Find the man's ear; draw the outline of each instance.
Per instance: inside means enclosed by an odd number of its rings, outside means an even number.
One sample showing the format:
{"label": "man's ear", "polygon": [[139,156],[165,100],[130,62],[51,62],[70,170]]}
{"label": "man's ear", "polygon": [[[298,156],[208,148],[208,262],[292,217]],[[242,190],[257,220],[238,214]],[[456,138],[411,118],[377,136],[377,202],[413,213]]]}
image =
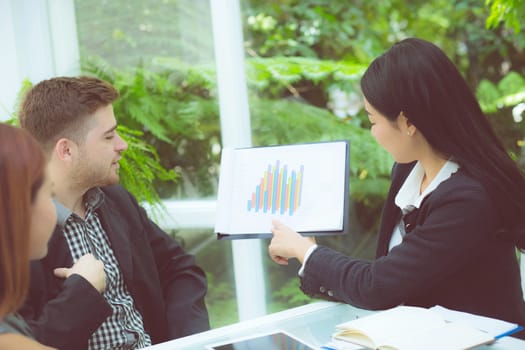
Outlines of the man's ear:
{"label": "man's ear", "polygon": [[73,154],[76,150],[77,147],[75,143],[69,139],[65,138],[60,138],[56,143],[54,148],[54,152],[57,158],[63,161],[70,161],[72,158]]}

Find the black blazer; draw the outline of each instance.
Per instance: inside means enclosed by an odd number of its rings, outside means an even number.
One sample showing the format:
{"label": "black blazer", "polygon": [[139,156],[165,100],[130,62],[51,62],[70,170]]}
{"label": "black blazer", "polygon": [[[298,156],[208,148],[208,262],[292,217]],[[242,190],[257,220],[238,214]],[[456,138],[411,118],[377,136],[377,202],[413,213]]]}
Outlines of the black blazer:
{"label": "black blazer", "polygon": [[415,163],[394,166],[392,174],[392,184],[384,207],[378,240],[376,258],[373,262],[352,258],[325,247],[320,247],[313,252],[305,266],[301,287],[305,293],[340,301],[368,309],[383,309],[402,304],[426,307],[437,305],[514,322],[525,326],[525,305],[522,292],[519,269],[514,242],[508,241],[497,235],[502,222],[492,201],[480,183],[460,169],[448,179],[443,182],[424,200],[419,209],[407,218],[411,225],[401,244],[388,251],[388,247],[393,230],[401,216],[401,212],[394,202],[395,196]]}
{"label": "black blazer", "polygon": [[[205,273],[196,264],[193,256],[185,252],[179,244],[165,233],[148,218],[145,212],[137,203],[133,196],[119,186],[110,186],[101,188],[105,195],[105,201],[97,211],[103,227],[109,238],[127,286],[143,319],[145,329],[150,335],[154,344],[209,329],[209,321],[204,299],[207,289]],[[87,341],[90,336],[111,313],[111,308],[100,293],[81,277],[74,275],[65,280],[54,277],[53,269],[57,267],[70,267],[73,261],[64,236],[61,230],[57,228],[50,241],[48,255],[43,259],[31,264],[31,285],[26,303],[20,311],[31,327],[36,339],[42,343],[62,349],[87,349]]]}

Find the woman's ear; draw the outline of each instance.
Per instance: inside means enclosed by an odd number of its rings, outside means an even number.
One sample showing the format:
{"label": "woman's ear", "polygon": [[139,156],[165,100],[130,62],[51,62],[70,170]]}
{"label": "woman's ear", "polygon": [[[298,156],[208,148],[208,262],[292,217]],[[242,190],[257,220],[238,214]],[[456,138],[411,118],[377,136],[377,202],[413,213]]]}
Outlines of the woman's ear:
{"label": "woman's ear", "polygon": [[398,117],[398,125],[403,134],[405,134],[408,136],[412,136],[416,133],[417,129],[415,125],[407,118],[403,111],[401,111]]}

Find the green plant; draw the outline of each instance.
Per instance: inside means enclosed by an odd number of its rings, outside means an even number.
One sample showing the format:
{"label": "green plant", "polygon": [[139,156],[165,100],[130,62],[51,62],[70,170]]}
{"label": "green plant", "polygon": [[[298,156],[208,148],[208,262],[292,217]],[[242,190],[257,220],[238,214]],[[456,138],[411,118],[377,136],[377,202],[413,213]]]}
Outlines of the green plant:
{"label": "green plant", "polygon": [[476,92],[477,97],[484,112],[489,113],[494,113],[501,109],[515,106],[520,103],[525,101],[525,78],[517,72],[509,72],[496,84],[486,79],[481,80]]}
{"label": "green plant", "polygon": [[212,82],[204,69],[201,71],[176,61],[159,61],[158,71],[151,71],[140,66],[132,69],[118,69],[111,67],[101,60],[92,58],[83,62],[83,69],[113,84],[120,91],[120,97],[113,106],[120,124],[142,132],[141,139],[154,148],[160,155],[160,164],[165,168],[176,172],[184,180],[178,183],[164,181],[158,176],[153,183],[163,198],[174,197],[195,197],[199,195],[209,196],[215,193],[217,165],[221,154],[213,151],[220,142],[220,134],[217,101],[212,95]]}
{"label": "green plant", "polygon": [[270,313],[279,311],[307,304],[315,301],[316,300],[306,295],[300,291],[300,280],[296,277],[285,279],[284,283],[277,288],[276,288],[272,295],[272,301],[268,308]]}
{"label": "green plant", "polygon": [[178,176],[173,170],[162,167],[159,157],[155,149],[151,145],[146,143],[141,139],[143,132],[130,129],[122,125],[118,125],[118,131],[121,136],[128,144],[128,149],[124,153],[120,163],[120,168],[121,184],[133,194],[139,202],[146,202],[153,206],[154,212],[157,215],[162,214],[158,211],[163,208],[161,199],[156,189],[153,185],[155,180],[174,182],[178,181]]}
{"label": "green plant", "polygon": [[[142,132],[141,139],[154,147],[164,168],[176,170],[185,180],[184,184],[167,184],[158,176],[154,183],[162,197],[208,196],[214,194],[217,181],[221,147],[218,108],[215,96],[214,69],[208,66],[191,67],[176,60],[162,59],[156,72],[145,70],[142,66],[132,69],[117,70],[109,67],[100,61],[87,61],[84,65],[86,70],[110,82],[120,90],[121,96],[114,106],[120,124]],[[312,89],[325,90],[327,86],[337,85],[349,90],[355,90],[356,84],[365,66],[347,62],[325,61],[294,57],[248,59],[247,65],[250,88],[250,110],[252,121],[253,145],[285,144],[342,139],[351,139],[351,172],[358,182],[354,183],[358,200],[367,197],[363,190],[373,188],[360,184],[371,179],[388,178],[392,161],[361,126],[364,114],[341,120],[327,110],[325,105],[316,106],[301,97],[301,93],[294,94],[292,85],[300,82],[311,81]]]}
{"label": "green plant", "polygon": [[501,22],[505,23],[506,27],[513,30],[517,33],[519,33],[523,24],[522,20],[525,15],[525,4],[523,1],[515,0],[485,0],[486,5],[490,8],[490,15],[487,17],[486,24],[488,28],[495,28],[499,26]]}

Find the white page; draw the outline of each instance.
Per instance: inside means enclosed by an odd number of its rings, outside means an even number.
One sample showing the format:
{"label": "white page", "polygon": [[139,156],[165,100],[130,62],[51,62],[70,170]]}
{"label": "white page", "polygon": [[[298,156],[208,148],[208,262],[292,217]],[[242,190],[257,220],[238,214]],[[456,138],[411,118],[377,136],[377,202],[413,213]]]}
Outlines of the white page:
{"label": "white page", "polygon": [[493,337],[500,335],[514,329],[518,326],[512,323],[497,319],[449,309],[441,306],[435,306],[428,309],[438,314],[446,320],[450,322],[461,322],[469,325],[477,329],[485,331]]}
{"label": "white page", "polygon": [[[221,171],[219,191],[218,210],[215,232],[233,234],[270,233],[272,219],[276,219],[300,232],[343,230],[345,183],[345,161],[347,157],[345,142],[320,143],[240,149],[232,150],[233,154],[227,156],[231,165],[221,164]],[[265,173],[284,173],[285,166],[287,177],[295,171],[296,181],[301,171],[300,200],[294,211],[277,209],[279,210],[248,209],[248,202],[256,192],[256,187],[260,185]]]}
{"label": "white page", "polygon": [[394,308],[378,312],[365,317],[346,322],[336,326],[337,330],[342,330],[349,328],[361,330],[371,338],[377,344],[388,343],[390,340],[398,338],[400,335],[404,336],[413,334],[424,331],[427,329],[442,326],[446,323],[440,316],[430,312],[426,309],[418,307],[406,306],[399,306]]}
{"label": "white page", "polygon": [[394,345],[397,349],[408,350],[460,350],[469,349],[482,344],[486,344],[495,341],[490,335],[462,323],[445,323],[438,327],[421,332],[417,332],[400,337],[399,335],[395,340],[389,342],[389,345]]}

